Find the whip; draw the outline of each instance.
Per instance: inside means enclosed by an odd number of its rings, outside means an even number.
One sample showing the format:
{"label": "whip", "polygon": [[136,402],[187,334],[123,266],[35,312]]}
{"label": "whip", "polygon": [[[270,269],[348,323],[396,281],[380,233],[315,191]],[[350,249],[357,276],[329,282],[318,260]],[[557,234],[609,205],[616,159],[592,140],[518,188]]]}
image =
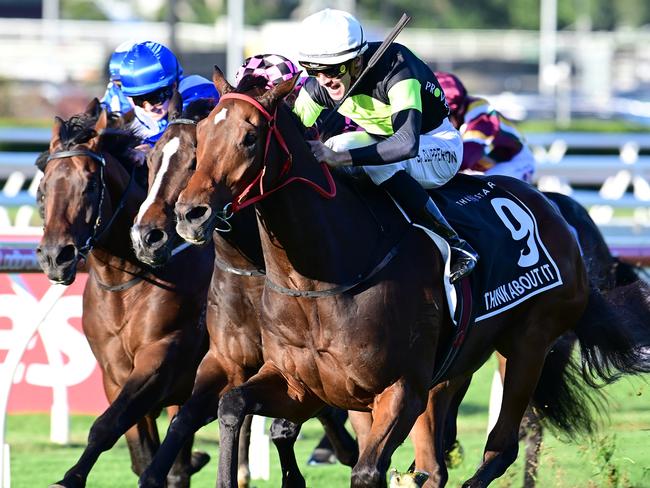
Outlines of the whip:
{"label": "whip", "polygon": [[359,76],[346,93],[341,100],[339,100],[331,112],[327,115],[323,121],[323,125],[326,125],[327,123],[344,102],[352,93],[359,83],[369,71],[371,69],[375,66],[381,57],[393,42],[397,36],[411,19],[410,15],[403,13],[400,19],[386,37],[373,55],[372,55],[364,69]]}

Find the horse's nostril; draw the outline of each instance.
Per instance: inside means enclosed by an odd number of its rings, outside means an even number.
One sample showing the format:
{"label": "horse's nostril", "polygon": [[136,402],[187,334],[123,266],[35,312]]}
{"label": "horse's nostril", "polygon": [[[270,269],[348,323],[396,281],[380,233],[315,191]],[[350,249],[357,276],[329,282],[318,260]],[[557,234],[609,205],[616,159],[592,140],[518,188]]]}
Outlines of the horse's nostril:
{"label": "horse's nostril", "polygon": [[166,239],[166,233],[159,229],[154,229],[149,231],[144,238],[145,243],[150,246],[160,242]]}
{"label": "horse's nostril", "polygon": [[62,265],[68,263],[72,261],[76,258],[76,250],[74,246],[70,244],[63,247],[60,251],[56,257],[56,265]]}
{"label": "horse's nostril", "polygon": [[191,221],[199,220],[204,218],[208,212],[209,208],[206,206],[197,206],[188,211],[185,215],[186,220]]}

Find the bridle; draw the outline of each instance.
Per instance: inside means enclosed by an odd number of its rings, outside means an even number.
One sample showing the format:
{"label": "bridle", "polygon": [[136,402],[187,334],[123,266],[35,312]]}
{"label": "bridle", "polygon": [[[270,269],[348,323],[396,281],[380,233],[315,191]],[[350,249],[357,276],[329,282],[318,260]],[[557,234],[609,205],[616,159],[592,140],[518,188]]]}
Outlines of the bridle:
{"label": "bridle", "polygon": [[126,201],[126,197],[130,189],[133,180],[135,165],[131,172],[129,181],[126,188],[121,197],[119,203],[116,208],[104,229],[100,233],[99,230],[101,223],[101,215],[106,192],[105,175],[106,162],[104,156],[87,148],[76,149],[57,151],[49,155],[47,162],[57,159],[71,158],[77,156],[84,156],[89,157],[99,163],[100,187],[100,194],[96,208],[92,211],[95,216],[92,232],[83,246],[78,249],[77,253],[86,259],[88,254],[93,248],[95,244],[101,237],[112,225],[120,211],[124,206]]}
{"label": "bridle", "polygon": [[[254,97],[239,93],[227,93],[221,97],[220,102],[226,99],[236,99],[244,101],[256,107],[267,121],[269,127],[266,138],[262,168],[252,182],[234,197],[231,207],[234,212],[260,201],[291,183],[297,181],[305,183],[326,199],[333,199],[336,195],[336,186],[333,178],[326,163],[321,163],[321,168],[328,182],[329,190],[323,188],[307,178],[295,176],[289,178],[271,189],[265,190],[263,186],[263,177],[266,171],[271,140],[274,135],[280,147],[287,155],[281,169],[278,180],[287,174],[292,164],[292,156],[284,138],[278,128],[276,123],[277,115],[277,108],[272,116]],[[249,192],[259,183],[259,195],[248,197]],[[230,203],[222,210],[223,215],[228,216]]]}
{"label": "bridle", "polygon": [[[188,118],[177,118],[168,123],[168,127],[175,125],[187,125],[196,126],[198,125],[198,121]],[[232,225],[227,221],[232,215],[231,213],[230,216],[226,218],[224,218],[220,215],[217,216],[219,220],[223,222],[226,226],[226,228],[222,229],[217,228],[216,230],[222,232],[228,232],[232,230]],[[185,249],[191,245],[185,242],[175,247],[172,251],[170,255],[174,256]]]}

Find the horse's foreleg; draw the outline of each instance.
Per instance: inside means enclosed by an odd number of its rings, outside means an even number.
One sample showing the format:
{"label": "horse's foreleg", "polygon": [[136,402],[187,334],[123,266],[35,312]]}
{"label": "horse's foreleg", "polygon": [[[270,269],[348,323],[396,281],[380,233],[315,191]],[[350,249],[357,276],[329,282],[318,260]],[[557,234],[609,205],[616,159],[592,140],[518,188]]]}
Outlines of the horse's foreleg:
{"label": "horse's foreleg", "polygon": [[372,425],[372,412],[349,411],[349,419],[357,438],[360,453],[367,446],[367,441]]}
{"label": "horse's foreleg", "polygon": [[418,417],[410,434],[415,452],[414,469],[427,472],[430,476],[423,486],[427,487],[444,486],[448,479],[446,460],[447,452],[456,440],[456,419],[459,406],[469,386],[470,378],[458,378],[438,385],[429,392],[426,410]]}
{"label": "horse's foreleg", "polygon": [[243,488],[248,487],[250,483],[249,453],[251,434],[251,429],[253,416],[248,414],[245,418],[240,431],[240,436],[238,448],[238,460],[239,464],[238,469],[238,487]]}
{"label": "horse's foreleg", "polygon": [[[352,467],[358,462],[359,449],[357,442],[349,433],[345,427],[345,418],[338,414],[338,408],[327,406],[319,412],[318,417],[333,448],[337,458],[342,464]],[[345,411],[340,411],[341,414],[345,415]]]}
{"label": "horse's foreleg", "polygon": [[545,358],[545,351],[539,344],[538,340],[519,344],[514,352],[509,355],[506,367],[502,405],[497,422],[488,437],[482,462],[474,476],[462,484],[463,488],[484,488],[492,481],[501,476],[517,457],[518,449],[518,433],[523,416],[537,384]]}
{"label": "horse's foreleg", "polygon": [[275,419],[272,423],[270,431],[272,440],[278,452],[282,473],[282,486],[296,488],[305,487],[305,481],[299,469],[295,455],[294,446],[300,431],[301,425],[285,419]]}
{"label": "horse's foreleg", "polygon": [[294,391],[283,376],[272,364],[266,363],[255,376],[242,385],[225,393],[220,402],[218,412],[220,428],[220,453],[217,486],[223,488],[232,488],[236,486],[237,466],[237,447],[242,423],[246,415],[253,414],[277,418],[288,416],[305,419],[310,417],[323,406],[320,400],[312,396],[306,396],[303,390],[301,395],[291,396],[290,392]]}
{"label": "horse's foreleg", "polygon": [[146,415],[138,421],[135,426],[127,430],[125,436],[131,459],[131,470],[138,476],[150,462],[160,444],[156,422],[156,418],[150,415]]}
{"label": "horse's foreleg", "polygon": [[220,394],[228,384],[228,378],[216,355],[209,351],[203,359],[198,369],[192,394],[186,403],[182,406],[170,425],[163,441],[152,461],[140,476],[140,486],[150,488],[164,486],[166,478],[179,453],[187,443],[191,441],[194,434],[199,428],[215,419],[219,403]]}
{"label": "horse's foreleg", "polygon": [[132,469],[135,471],[144,469],[151,457],[151,453],[158,445],[157,430],[155,439],[150,438],[151,426],[147,421],[131,428],[143,418],[160,397],[162,388],[160,375],[148,370],[135,369],[131,374],[121,389],[104,376],[104,386],[111,405],[94,422],[89,432],[87,445],[76,464],[67,471],[63,479],[53,486],[75,488],[85,486],[88,475],[102,452],[110,450],[122,434],[126,434],[132,461]]}
{"label": "horse's foreleg", "polygon": [[417,418],[422,412],[426,405],[426,396],[421,396],[414,392],[404,380],[400,379],[376,397],[373,407],[373,419],[371,428],[367,438],[367,444],[361,449],[359,461],[352,470],[351,488],[380,487],[386,487],[386,475],[393,452],[404,441]]}

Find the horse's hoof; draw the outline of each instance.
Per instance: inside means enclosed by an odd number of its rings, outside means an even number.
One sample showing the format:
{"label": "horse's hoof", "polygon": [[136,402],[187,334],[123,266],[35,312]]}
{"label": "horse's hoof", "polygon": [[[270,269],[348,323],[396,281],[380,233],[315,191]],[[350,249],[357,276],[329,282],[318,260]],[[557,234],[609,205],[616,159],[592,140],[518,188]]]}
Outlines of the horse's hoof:
{"label": "horse's hoof", "polygon": [[445,459],[447,468],[451,469],[455,469],[461,465],[464,459],[464,449],[457,439],[445,455]]}
{"label": "horse's hoof", "polygon": [[149,476],[145,473],[143,473],[138,482],[138,488],[164,488],[166,480],[164,481],[160,481],[151,476]]}
{"label": "horse's hoof", "polygon": [[389,488],[417,488],[422,487],[429,477],[429,474],[425,472],[419,471],[403,473],[399,473],[395,468],[390,471]]}
{"label": "horse's hoof", "polygon": [[191,461],[190,463],[191,467],[190,474],[193,475],[199,471],[210,461],[210,457],[207,453],[199,451],[193,451],[191,457]]}
{"label": "horse's hoof", "polygon": [[81,488],[86,485],[82,483],[71,483],[69,479],[67,483],[65,479],[50,485],[49,486],[48,488]]}
{"label": "horse's hoof", "polygon": [[337,460],[336,456],[333,450],[324,448],[316,448],[312,453],[310,457],[306,463],[310,466],[327,465],[336,464]]}

